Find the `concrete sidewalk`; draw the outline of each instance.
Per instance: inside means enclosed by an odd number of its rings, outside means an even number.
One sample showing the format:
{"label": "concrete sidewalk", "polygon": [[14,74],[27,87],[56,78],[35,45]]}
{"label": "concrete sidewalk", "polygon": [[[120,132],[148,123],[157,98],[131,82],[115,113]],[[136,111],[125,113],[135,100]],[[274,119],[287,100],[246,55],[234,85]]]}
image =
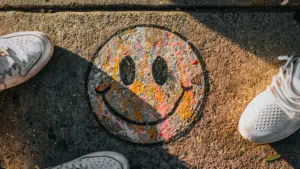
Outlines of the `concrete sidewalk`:
{"label": "concrete sidewalk", "polygon": [[[222,0],[83,0],[85,1],[79,0],[67,0],[63,1],[59,0],[32,0],[28,1],[12,0],[2,0],[3,3],[0,4],[0,9],[9,7],[16,8],[24,8],[28,9],[37,7],[44,8],[86,8],[88,7],[93,8],[97,7],[102,8],[106,8],[115,6],[122,7],[131,7],[135,6],[140,8],[142,11],[142,7],[155,7],[153,8],[162,7],[210,7],[208,6],[215,7],[276,7],[281,6],[283,0]],[[296,7],[300,4],[300,0],[289,0],[287,7]]]}
{"label": "concrete sidewalk", "polygon": [[[182,12],[88,12],[28,13],[10,11],[0,13],[1,35],[19,31],[33,30],[45,32],[53,41],[56,46],[55,54],[44,70],[31,80],[24,84],[0,93],[0,156],[2,168],[42,168],[61,163],[90,152],[105,150],[117,151],[125,155],[133,168],[285,168],[299,167],[300,149],[298,142],[300,138],[299,132],[280,142],[269,145],[254,145],[242,139],[237,130],[238,120],[243,110],[250,100],[270,84],[272,76],[276,74],[281,64],[276,57],[280,55],[299,55],[300,49],[300,25],[294,19],[294,13],[290,12],[282,13],[258,12],[207,12],[203,13],[197,12],[186,13]],[[209,73],[210,87],[209,100],[206,105],[203,117],[188,134],[175,142],[165,145],[150,146],[146,147],[123,142],[108,134],[96,121],[89,108],[84,85],[88,63],[98,47],[104,44],[108,37],[121,29],[138,24],[153,24],[165,27],[186,37],[199,51],[205,62]],[[284,159],[271,163],[266,163],[265,158],[270,155],[279,153]]]}

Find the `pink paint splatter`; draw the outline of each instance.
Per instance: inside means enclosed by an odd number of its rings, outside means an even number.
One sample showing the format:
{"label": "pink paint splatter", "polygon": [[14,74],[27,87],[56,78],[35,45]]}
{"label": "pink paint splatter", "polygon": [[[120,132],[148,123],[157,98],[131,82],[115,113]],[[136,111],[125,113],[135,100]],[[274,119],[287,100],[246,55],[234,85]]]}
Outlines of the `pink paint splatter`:
{"label": "pink paint splatter", "polygon": [[135,44],[135,48],[138,49],[142,48],[141,47],[141,45],[139,44]]}
{"label": "pink paint splatter", "polygon": [[164,121],[161,126],[161,130],[158,135],[160,136],[158,137],[163,137],[164,139],[164,140],[168,141],[169,139],[175,135],[175,131],[171,126],[171,125],[168,121],[168,119]]}
{"label": "pink paint splatter", "polygon": [[177,57],[182,56],[183,52],[183,50],[178,50],[180,51],[176,51],[175,54]]}
{"label": "pink paint splatter", "polygon": [[289,1],[290,0],[281,0],[281,5],[287,5]]}
{"label": "pink paint splatter", "polygon": [[167,113],[167,106],[163,100],[162,102],[160,102],[157,108],[157,109],[161,115],[162,118],[164,118]]}
{"label": "pink paint splatter", "polygon": [[182,47],[186,45],[186,43],[184,42],[177,41],[173,42],[169,45],[172,47],[177,46],[181,46]]}

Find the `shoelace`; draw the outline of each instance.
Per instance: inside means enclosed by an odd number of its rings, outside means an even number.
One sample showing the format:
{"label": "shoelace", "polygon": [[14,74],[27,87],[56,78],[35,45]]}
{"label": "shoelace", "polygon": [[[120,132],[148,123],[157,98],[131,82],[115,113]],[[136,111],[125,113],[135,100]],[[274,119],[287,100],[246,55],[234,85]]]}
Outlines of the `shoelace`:
{"label": "shoelace", "polygon": [[0,58],[1,56],[5,56],[9,55],[8,51],[6,50],[8,49],[0,48]]}
{"label": "shoelace", "polygon": [[25,76],[31,68],[34,65],[28,65],[27,63],[29,58],[28,57],[25,51],[24,51],[17,45],[13,43],[11,43],[0,37],[0,48],[2,52],[2,55],[5,55],[11,58],[14,62],[14,66],[16,66],[20,68],[19,72],[18,72],[21,76]]}
{"label": "shoelace", "polygon": [[[7,70],[6,71],[5,68],[3,72],[0,72],[0,84],[3,84],[4,81],[7,76],[12,76],[18,73],[20,73],[21,67],[22,65],[15,61],[11,67]],[[1,48],[0,46],[0,57],[10,57],[10,52],[9,54],[8,48]],[[0,65],[3,66],[8,66],[6,65]],[[3,63],[1,64],[5,64],[7,63]]]}
{"label": "shoelace", "polygon": [[294,58],[292,55],[291,57],[285,56],[281,56],[277,58],[280,60],[286,60],[286,62],[280,69],[279,73],[275,76],[274,75],[272,83],[269,87],[275,97],[275,99],[279,105],[283,110],[286,113],[291,117],[293,117],[300,118],[300,95],[296,93],[295,92],[292,85],[293,74],[294,66],[294,62],[298,60],[299,58]]}

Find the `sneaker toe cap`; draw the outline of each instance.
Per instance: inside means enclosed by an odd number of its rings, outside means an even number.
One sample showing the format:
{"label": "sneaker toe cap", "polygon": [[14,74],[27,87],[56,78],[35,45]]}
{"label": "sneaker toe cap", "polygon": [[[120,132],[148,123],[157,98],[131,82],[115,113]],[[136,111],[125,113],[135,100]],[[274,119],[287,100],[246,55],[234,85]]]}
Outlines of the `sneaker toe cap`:
{"label": "sneaker toe cap", "polygon": [[260,144],[274,142],[282,139],[288,136],[293,133],[296,129],[299,122],[291,118],[279,107],[270,91],[266,90],[251,101],[243,113],[240,119],[239,124],[239,131],[242,136],[246,139],[252,142]]}

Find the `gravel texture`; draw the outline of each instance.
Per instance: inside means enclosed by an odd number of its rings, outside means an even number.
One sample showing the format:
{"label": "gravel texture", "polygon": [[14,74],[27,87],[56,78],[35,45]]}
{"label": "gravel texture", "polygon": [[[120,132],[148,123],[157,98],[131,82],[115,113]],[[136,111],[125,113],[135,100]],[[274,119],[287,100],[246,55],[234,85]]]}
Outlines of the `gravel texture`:
{"label": "gravel texture", "polygon": [[[121,7],[131,7],[135,6],[154,7],[196,7],[194,6],[203,7],[209,7],[207,6],[220,7],[270,7],[281,6],[281,0],[83,0],[85,1],[79,0],[63,0],[65,1],[57,0],[31,0],[27,1],[13,0],[2,0],[3,3],[0,4],[0,9],[5,7],[24,8],[29,9],[35,7],[42,7],[47,8],[51,7],[60,8],[71,8],[94,7],[103,7],[101,8],[118,6]],[[292,6],[296,7],[300,4],[300,0],[289,0],[286,6]]]}
{"label": "gravel texture", "polygon": [[[105,150],[118,151],[127,157],[132,168],[280,168],[299,168],[300,148],[298,142],[300,138],[299,132],[280,142],[269,145],[255,145],[242,139],[237,130],[238,119],[249,101],[268,86],[282,63],[276,60],[278,55],[299,55],[300,47],[300,24],[294,20],[294,13],[248,12],[206,12],[202,13],[194,12],[190,13],[176,12],[81,12],[41,13],[26,13],[9,11],[0,13],[1,35],[18,31],[35,30],[45,32],[53,41],[56,46],[55,53],[49,64],[33,79],[19,86],[0,93],[0,163],[3,168],[13,169],[28,168],[42,168],[58,164],[88,153]],[[95,119],[89,107],[85,87],[86,72],[90,61],[97,48],[105,43],[108,38],[121,29],[140,24],[153,24],[165,27],[174,32],[180,33],[198,49],[205,62],[209,73],[210,87],[209,99],[206,105],[201,119],[188,134],[174,142],[165,145],[147,146],[141,146],[122,141],[109,134],[105,130]],[[266,156],[279,153],[284,158],[272,163],[265,162]]]}

